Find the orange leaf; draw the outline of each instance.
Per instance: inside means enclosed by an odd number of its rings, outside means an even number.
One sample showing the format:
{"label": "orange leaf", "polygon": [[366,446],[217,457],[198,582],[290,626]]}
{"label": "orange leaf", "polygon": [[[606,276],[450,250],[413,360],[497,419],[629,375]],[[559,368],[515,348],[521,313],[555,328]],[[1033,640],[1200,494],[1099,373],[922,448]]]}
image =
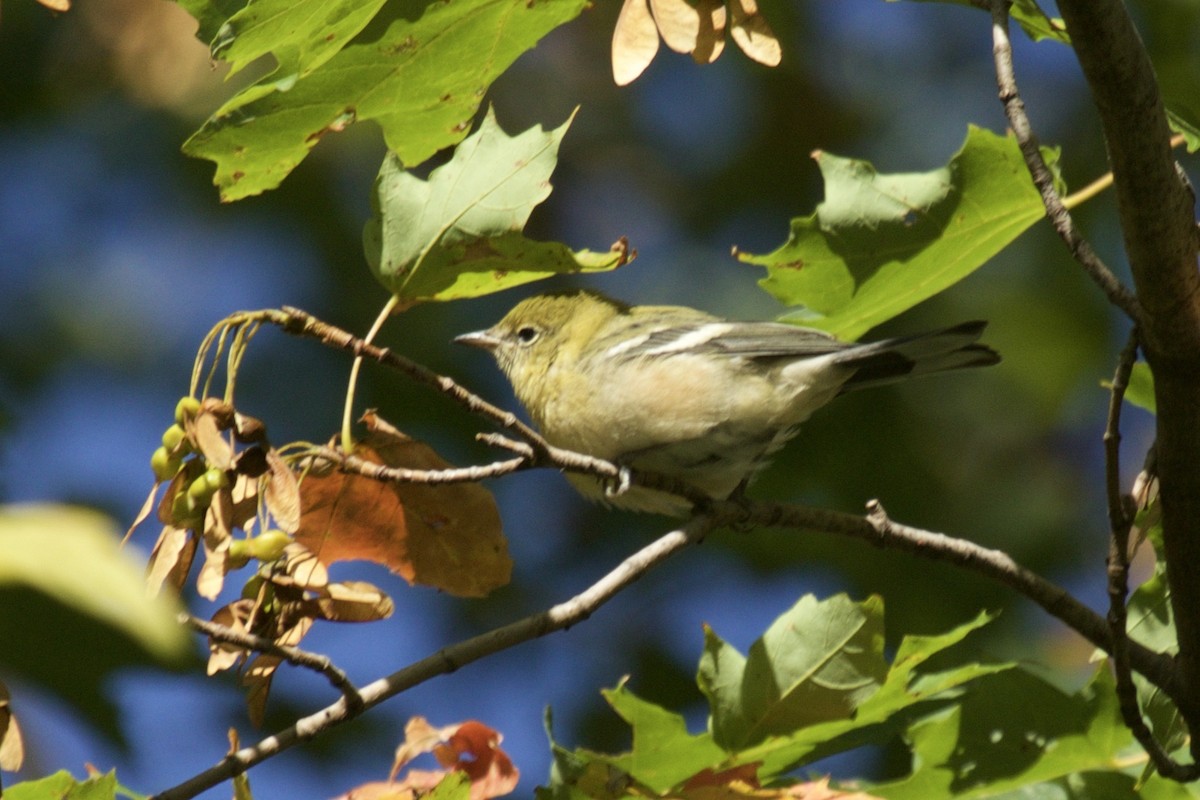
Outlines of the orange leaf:
{"label": "orange leaf", "polygon": [[[430,485],[411,483],[388,483],[348,473],[312,470],[301,483],[303,513],[295,539],[326,565],[342,560],[363,559],[381,563],[410,582],[429,585],[458,596],[482,596],[509,581],[512,567],[500,526],[499,513],[490,492],[477,484]],[[358,457],[388,466],[427,470],[445,469],[450,466],[425,444],[399,434],[388,435],[374,417],[367,418],[370,436],[354,450]]]}
{"label": "orange leaf", "polygon": [[[470,720],[459,724],[435,728],[423,717],[417,716],[410,719],[405,729],[406,739],[397,750],[392,778],[412,759],[425,752],[432,752],[443,767],[465,774],[471,781],[471,800],[484,800],[510,793],[518,783],[519,773],[506,753],[498,747],[502,737],[496,730],[478,721]],[[430,777],[440,773],[409,770],[405,780],[406,784],[415,773]]]}

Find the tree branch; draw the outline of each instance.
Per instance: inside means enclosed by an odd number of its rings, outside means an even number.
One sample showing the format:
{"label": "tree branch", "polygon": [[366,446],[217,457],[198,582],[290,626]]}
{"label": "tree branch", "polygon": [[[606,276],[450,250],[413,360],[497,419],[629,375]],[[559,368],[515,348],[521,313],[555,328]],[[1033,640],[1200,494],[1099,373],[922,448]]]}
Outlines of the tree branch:
{"label": "tree branch", "polygon": [[[752,501],[742,504],[725,502],[714,505],[713,510],[722,520],[732,519],[762,525],[843,535],[869,542],[878,547],[905,552],[922,558],[950,563],[1003,584],[1028,598],[1105,652],[1112,652],[1111,636],[1106,621],[1063,589],[1019,564],[1003,551],[986,548],[969,541],[897,523],[891,520],[876,501],[869,503],[867,517],[824,509]],[[1155,652],[1135,642],[1130,642],[1130,664],[1173,699],[1180,690],[1171,656]]]}
{"label": "tree branch", "polygon": [[353,718],[393,696],[438,675],[451,672],[491,654],[568,627],[586,619],[607,601],[659,563],[704,537],[715,524],[711,517],[701,516],[670,532],[635,553],[582,593],[542,612],[447,647],[432,655],[365,686],[358,691],[363,703],[354,708],[342,699],[296,722],[288,728],[227,756],[212,767],[185,781],[154,796],[155,800],[184,800],[244,772],[256,764]]}
{"label": "tree branch", "polygon": [[1140,324],[1142,312],[1139,302],[1132,292],[1120,282],[1077,229],[1070,212],[1055,188],[1054,176],[1043,157],[1016,83],[1009,32],[1009,0],[989,0],[993,23],[993,54],[1000,99],[1034,183],[1041,195],[1050,222],[1075,259],[1115,306],[1123,310],[1135,324]]}
{"label": "tree branch", "polygon": [[1121,409],[1131,370],[1136,360],[1138,339],[1135,329],[1121,352],[1112,382],[1108,415],[1104,435],[1106,478],[1110,524],[1110,543],[1108,559],[1109,629],[1113,645],[1111,659],[1116,682],[1115,690],[1124,722],[1147,753],[1160,774],[1177,781],[1188,782],[1200,778],[1200,764],[1185,765],[1176,762],[1157,740],[1143,718],[1129,661],[1130,638],[1128,633],[1126,600],[1128,591],[1129,553],[1129,536],[1135,513],[1132,497],[1120,491],[1119,449]]}
{"label": "tree branch", "polygon": [[276,656],[292,664],[313,670],[325,676],[333,687],[337,689],[350,707],[361,706],[362,701],[358,691],[343,670],[339,668],[326,656],[289,646],[246,632],[237,630],[184,613],[180,615],[179,621],[215,641],[227,643],[248,650]]}
{"label": "tree branch", "polygon": [[1124,242],[1143,312],[1140,334],[1143,352],[1155,378],[1159,490],[1163,519],[1165,561],[1178,640],[1183,693],[1178,699],[1180,710],[1194,732],[1200,724],[1200,470],[1195,469],[1200,450],[1200,276],[1197,272],[1197,244],[1193,196],[1179,176],[1171,153],[1169,128],[1154,72],[1140,37],[1120,0],[1060,0],[1059,6],[1102,121],[1113,174]]}

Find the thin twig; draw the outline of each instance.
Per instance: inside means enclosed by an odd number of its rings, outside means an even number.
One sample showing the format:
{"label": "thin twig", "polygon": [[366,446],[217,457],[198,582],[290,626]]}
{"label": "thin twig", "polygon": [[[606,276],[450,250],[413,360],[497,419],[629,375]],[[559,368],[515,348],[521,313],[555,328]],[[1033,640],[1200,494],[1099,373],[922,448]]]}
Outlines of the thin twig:
{"label": "thin twig", "polygon": [[537,451],[542,451],[549,446],[539,433],[524,423],[514,414],[493,405],[446,376],[441,375],[388,349],[371,344],[337,327],[324,322],[297,308],[285,307],[279,310],[268,310],[261,312],[264,317],[291,334],[314,338],[327,344],[396,369],[415,381],[429,386],[446,395],[470,412],[487,419],[525,440]]}
{"label": "thin twig", "polygon": [[1040,193],[1050,222],[1075,259],[1115,306],[1123,310],[1135,325],[1142,325],[1143,312],[1140,303],[1132,291],[1121,283],[1078,230],[1068,209],[1064,204],[1054,185],[1054,176],[1041,154],[1039,143],[1033,131],[1016,83],[1009,31],[1009,0],[990,0],[993,28],[993,52],[999,95],[1007,117],[1034,183]]}
{"label": "thin twig", "polygon": [[279,657],[292,664],[310,669],[324,675],[335,689],[341,693],[345,702],[350,706],[361,706],[362,700],[358,690],[349,679],[345,672],[339,668],[326,656],[286,645],[281,645],[271,640],[246,632],[238,631],[223,625],[200,619],[189,614],[179,614],[179,621],[195,630],[208,636],[213,640],[229,644],[251,651]]}
{"label": "thin twig", "polygon": [[[1003,551],[986,548],[969,541],[901,524],[891,520],[876,501],[869,502],[867,516],[795,505],[757,502],[731,503],[713,503],[712,511],[723,521],[749,522],[756,525],[843,535],[869,542],[877,547],[905,552],[927,559],[950,563],[1005,585],[1028,598],[1099,648],[1111,653],[1111,637],[1105,620],[1063,589],[1019,564]],[[1135,669],[1172,698],[1180,692],[1179,678],[1171,658],[1132,641],[1130,645],[1130,662]]]}
{"label": "thin twig", "polygon": [[656,565],[704,537],[715,524],[713,517],[700,516],[639,550],[583,592],[542,612],[447,647],[421,660],[361,688],[362,704],[356,708],[340,700],[249,747],[228,755],[214,766],[181,783],[154,796],[158,800],[184,800],[244,772],[255,764],[351,719],[389,698],[438,675],[449,673],[491,654],[568,627],[586,619],[605,603]]}
{"label": "thin twig", "polygon": [[1129,562],[1129,536],[1135,513],[1132,498],[1121,491],[1119,462],[1120,440],[1120,418],[1124,395],[1137,354],[1138,338],[1135,328],[1120,354],[1112,382],[1106,426],[1103,438],[1105,451],[1106,487],[1110,524],[1110,541],[1107,572],[1108,578],[1109,611],[1107,617],[1112,644],[1111,654],[1116,684],[1115,690],[1123,720],[1162,776],[1181,782],[1189,782],[1200,778],[1200,763],[1182,764],[1173,759],[1159,742],[1145,721],[1138,700],[1129,657],[1130,638],[1127,629],[1127,606]]}
{"label": "thin twig", "polygon": [[474,482],[509,474],[532,466],[530,459],[523,456],[482,465],[457,468],[429,469],[414,469],[390,466],[376,462],[369,461],[354,455],[348,455],[337,449],[326,446],[318,446],[307,452],[308,456],[334,464],[341,470],[375,480],[386,482],[437,485]]}

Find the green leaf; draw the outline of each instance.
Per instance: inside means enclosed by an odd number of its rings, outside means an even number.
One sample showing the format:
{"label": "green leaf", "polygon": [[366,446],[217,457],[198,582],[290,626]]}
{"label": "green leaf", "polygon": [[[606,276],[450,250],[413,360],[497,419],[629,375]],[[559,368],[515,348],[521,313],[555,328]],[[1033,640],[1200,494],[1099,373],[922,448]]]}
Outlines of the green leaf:
{"label": "green leaf", "polygon": [[856,708],[852,716],[802,729],[785,736],[775,737],[738,755],[741,762],[761,761],[760,777],[770,779],[792,770],[797,766],[872,741],[880,743],[891,737],[891,723],[901,715],[935,701],[944,701],[959,696],[964,685],[979,678],[1008,670],[1012,665],[1007,663],[985,664],[971,662],[940,672],[918,672],[918,668],[931,658],[958,643],[969,634],[991,621],[995,617],[982,612],[975,619],[943,634],[932,636],[906,636],[901,642],[883,685]]}
{"label": "green leaf", "polygon": [[1045,215],[1040,195],[1032,183],[1015,140],[971,126],[963,147],[946,166],[924,174],[880,174],[867,162],[823,154],[817,158],[826,183],[826,198],[813,215],[792,220],[788,242],[767,255],[740,254],[740,260],[767,268],[767,276],[759,283],[784,304],[805,306],[804,311],[784,318],[852,339],[950,286],[970,274]]}
{"label": "green leaf", "polygon": [[[1048,39],[1065,44],[1071,44],[1065,24],[1061,18],[1052,18],[1043,11],[1035,0],[1014,0],[1010,10],[1010,15],[1034,42]],[[978,4],[972,0],[913,0],[917,2],[940,2],[979,8]],[[900,0],[887,0],[892,3]]]}
{"label": "green leaf", "polygon": [[[577,800],[584,798],[615,798],[624,796],[625,790],[638,784],[630,773],[631,766],[654,773],[672,769],[675,765],[674,759],[680,757],[689,763],[693,760],[687,752],[689,739],[697,741],[700,748],[711,748],[709,758],[719,759],[723,753],[711,744],[711,738],[706,735],[691,737],[682,726],[681,719],[677,730],[673,721],[662,719],[667,716],[674,716],[662,709],[641,701],[625,691],[622,684],[605,695],[610,702],[620,706],[627,721],[636,720],[638,725],[650,720],[650,727],[660,734],[670,732],[682,735],[677,739],[664,739],[657,735],[640,736],[635,726],[634,749],[629,754],[613,756],[581,748],[571,751],[558,744],[553,736],[551,711],[547,708],[544,722],[553,757],[549,786],[538,788],[537,797],[541,800]],[[645,793],[658,792],[647,787]],[[641,755],[648,758],[644,764],[640,759]],[[648,748],[641,748],[640,744],[648,744]]]}
{"label": "green leaf", "polygon": [[1172,130],[1184,136],[1187,152],[1194,153],[1200,150],[1200,123],[1190,110],[1183,108],[1175,109],[1168,105],[1167,110],[1168,121]]}
{"label": "green leaf", "polygon": [[1149,365],[1144,362],[1136,362],[1133,366],[1124,398],[1129,402],[1156,415],[1156,403],[1153,378]]}
{"label": "green leaf", "polygon": [[449,774],[444,778],[430,791],[421,795],[429,800],[468,800],[471,795],[471,781],[465,772],[456,771]]}
{"label": "green leaf", "polygon": [[571,120],[551,132],[535,127],[513,137],[504,134],[490,109],[478,130],[457,147],[451,160],[423,180],[404,170],[399,159],[391,154],[385,159],[373,192],[373,214],[364,231],[364,249],[373,273],[387,289],[406,300],[442,300],[482,295],[563,272],[613,269],[626,261],[624,251],[618,248],[608,253],[574,252],[561,243],[528,240],[521,233],[531,213],[551,192],[550,177],[556,164],[558,148]]}
{"label": "green leaf", "polygon": [[216,38],[221,28],[230,17],[237,13],[248,5],[249,0],[175,0],[180,6],[198,21],[199,26],[195,36],[206,45],[210,45]]}
{"label": "green leaf", "polygon": [[705,631],[705,652],[699,667],[697,682],[710,703],[712,732],[715,742],[727,750],[743,750],[774,734],[784,734],[825,721],[849,718],[857,706],[881,686],[888,670],[883,655],[883,602],[877,595],[859,604],[840,594],[822,602],[809,594],[778,619],[751,647],[745,659],[707,627]]}
{"label": "green leaf", "polygon": [[275,56],[277,67],[270,75],[275,82],[288,77],[301,77],[327,61],[348,44],[370,21],[383,5],[384,0],[256,0],[229,17],[213,40],[211,49],[213,57],[228,62],[231,76],[255,60],[269,53]]}
{"label": "green leaf", "polygon": [[135,793],[118,784],[114,771],[93,775],[82,781],[77,780],[68,771],[62,770],[43,778],[22,782],[5,788],[5,800],[114,800],[118,796],[135,800],[141,800],[144,796]]}
{"label": "green leaf", "polygon": [[720,763],[726,754],[709,733],[694,735],[690,734],[682,717],[637,697],[622,684],[615,688],[602,693],[613,708],[630,726],[633,732],[633,744],[629,753],[611,760],[613,766],[635,777],[638,782],[651,788],[656,792],[664,792],[706,768]]}
{"label": "green leaf", "polygon": [[[803,763],[868,742],[883,743],[894,738],[893,724],[904,711],[929,708],[930,701],[945,701],[961,694],[963,684],[1012,666],[967,664],[938,673],[917,671],[920,666],[993,618],[985,614],[942,635],[904,638],[882,684],[855,707],[845,708],[840,718],[788,730],[746,748],[718,746],[716,732],[689,733],[681,716],[634,696],[623,683],[603,695],[632,729],[633,743],[630,752],[611,755],[580,749],[569,752],[554,742],[547,713],[547,728],[554,756],[551,785],[538,793],[543,800],[569,800],[667,794],[703,771],[753,770],[758,781],[773,781]],[[803,598],[769,628],[746,659],[708,631],[698,679],[704,692],[720,696],[726,710],[714,709],[709,731],[715,731],[719,712],[743,724],[753,717],[734,705],[740,681],[764,659],[780,666],[775,673],[783,677],[796,666],[791,647],[810,652],[832,637],[847,640],[842,648],[823,647],[831,663],[841,662],[842,669],[813,669],[823,679],[845,679],[851,672],[862,673],[861,659],[873,665],[877,656],[859,651],[876,651],[882,605],[876,597],[858,605],[839,595],[820,604],[810,596]],[[818,702],[862,694],[866,683],[879,681],[868,673],[866,681],[852,678],[860,687],[816,693]],[[801,726],[808,714],[775,704]],[[739,693],[754,697],[757,689]],[[787,625],[798,626],[795,631],[784,630]]]}
{"label": "green leaf", "polygon": [[[226,202],[254,195],[278,186],[325,134],[339,131],[356,121],[375,120],[383,131],[385,142],[404,164],[415,165],[463,139],[490,83],[549,31],[577,16],[587,4],[586,0],[560,0],[530,3],[525,0],[401,0],[385,4],[354,40],[339,49],[339,41],[327,45],[311,38],[319,33],[321,20],[310,20],[298,38],[284,37],[276,56],[285,67],[280,76],[267,76],[226,102],[184,145],[185,154],[217,162],[215,182]],[[270,45],[266,20],[253,19],[252,3],[239,19],[257,22],[228,45],[218,42],[218,52],[234,57],[238,66]],[[369,8],[364,5],[345,12],[338,22],[339,40],[363,20]],[[205,4],[198,12],[205,28],[212,28],[213,7]]]}
{"label": "green leaf", "polygon": [[994,797],[1002,793],[1088,771],[1116,771],[1126,766],[1127,759],[1121,752],[1134,741],[1121,719],[1108,665],[1101,665],[1087,686],[1077,694],[1069,696],[1020,668],[979,680],[963,698],[961,704],[921,720],[909,729],[915,770],[908,778],[870,788],[870,793],[894,800],[925,800],[931,797]]}
{"label": "green leaf", "polygon": [[[0,505],[0,640],[7,644],[0,651],[0,671],[19,674],[57,694],[114,741],[122,740],[115,710],[107,700],[103,686],[112,670],[131,665],[179,664],[191,651],[189,634],[175,621],[181,606],[171,598],[147,598],[142,566],[132,554],[120,548],[118,534],[109,520],[96,512],[75,507],[42,505]],[[80,658],[85,658],[89,669],[79,669]]]}
{"label": "green leaf", "polygon": [[120,629],[141,643],[148,651],[165,660],[174,660],[189,651],[189,637],[176,618],[182,608],[170,598],[147,598],[142,569],[131,554],[121,549],[110,521],[101,514],[81,508],[44,505],[0,505],[0,586],[24,584],[92,617],[98,623]]}

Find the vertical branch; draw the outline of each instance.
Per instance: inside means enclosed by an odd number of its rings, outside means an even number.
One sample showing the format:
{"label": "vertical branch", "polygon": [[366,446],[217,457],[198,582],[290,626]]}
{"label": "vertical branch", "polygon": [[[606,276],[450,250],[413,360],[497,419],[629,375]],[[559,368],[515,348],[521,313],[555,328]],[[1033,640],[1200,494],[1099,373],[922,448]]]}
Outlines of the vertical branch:
{"label": "vertical branch", "polygon": [[1106,486],[1110,524],[1110,543],[1108,559],[1108,579],[1109,611],[1107,617],[1112,645],[1111,655],[1116,684],[1116,693],[1124,722],[1145,750],[1160,773],[1174,780],[1188,782],[1200,778],[1200,764],[1194,763],[1186,765],[1175,762],[1155,737],[1143,717],[1131,671],[1126,601],[1128,590],[1129,552],[1129,537],[1135,513],[1132,498],[1120,490],[1120,414],[1130,374],[1137,355],[1138,337],[1135,328],[1121,353],[1112,383],[1106,428],[1104,434]]}
{"label": "vertical branch", "polygon": [[1034,184],[1040,192],[1048,219],[1077,262],[1114,305],[1123,310],[1135,324],[1141,324],[1142,309],[1135,295],[1124,286],[1103,262],[1076,227],[1066,204],[1056,189],[1053,173],[1043,158],[1038,140],[1034,133],[1016,82],[1009,31],[1009,0],[989,0],[993,24],[993,56],[1000,100]]}
{"label": "vertical branch", "polygon": [[1140,334],[1143,351],[1155,377],[1159,481],[1167,575],[1178,638],[1183,685],[1181,712],[1194,731],[1200,723],[1200,471],[1195,467],[1200,454],[1200,294],[1193,196],[1178,174],[1170,147],[1170,137],[1163,103],[1150,60],[1121,0],[1059,0],[1059,6],[1101,118],[1113,173],[1124,242],[1143,312]]}

